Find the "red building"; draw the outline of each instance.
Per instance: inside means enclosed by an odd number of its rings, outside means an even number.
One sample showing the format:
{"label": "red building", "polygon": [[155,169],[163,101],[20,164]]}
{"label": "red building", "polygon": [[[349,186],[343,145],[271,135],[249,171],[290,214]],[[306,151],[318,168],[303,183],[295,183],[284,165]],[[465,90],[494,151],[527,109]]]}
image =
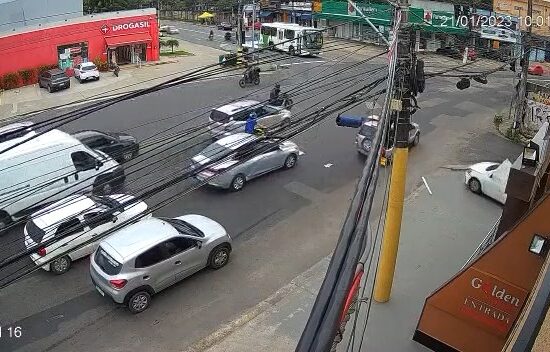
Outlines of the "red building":
{"label": "red building", "polygon": [[141,9],[137,10],[95,14],[67,20],[62,22],[31,26],[0,35],[0,76],[7,73],[16,72],[23,69],[32,69],[44,65],[58,64],[59,68],[70,69],[83,61],[92,61],[99,58],[110,63],[115,62],[119,64],[155,61],[159,59],[159,32],[156,13],[156,9]]}

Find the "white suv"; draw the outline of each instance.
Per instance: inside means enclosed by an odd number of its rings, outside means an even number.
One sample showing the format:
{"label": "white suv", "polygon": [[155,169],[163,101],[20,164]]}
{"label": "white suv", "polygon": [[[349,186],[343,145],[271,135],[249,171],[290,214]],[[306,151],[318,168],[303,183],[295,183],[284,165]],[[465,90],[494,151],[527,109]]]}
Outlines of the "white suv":
{"label": "white suv", "polygon": [[98,69],[94,63],[92,62],[84,62],[86,63],[82,63],[75,67],[74,71],[74,75],[77,80],[81,83],[84,81],[91,80],[98,80],[100,79],[100,75]]}
{"label": "white suv", "polygon": [[[31,258],[36,265],[56,274],[62,274],[68,271],[73,261],[91,254],[97,247],[103,233],[115,226],[136,216],[143,213],[147,210],[147,205],[143,201],[129,202],[135,198],[129,195],[118,194],[101,197],[95,196],[76,195],[57,202],[33,214],[24,229],[25,245],[28,250],[37,249],[35,253],[31,254]],[[122,208],[118,208],[124,203],[129,203]],[[152,216],[148,214],[146,218]]]}

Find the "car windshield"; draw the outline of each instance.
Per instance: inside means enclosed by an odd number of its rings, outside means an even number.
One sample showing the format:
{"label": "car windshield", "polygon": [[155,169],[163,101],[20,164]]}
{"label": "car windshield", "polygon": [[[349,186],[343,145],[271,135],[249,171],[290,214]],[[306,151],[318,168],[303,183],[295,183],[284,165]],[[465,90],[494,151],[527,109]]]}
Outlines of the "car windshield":
{"label": "car windshield", "polygon": [[366,137],[367,139],[371,139],[371,141],[374,137],[377,129],[374,126],[368,125],[363,124],[360,129],[359,134]]}
{"label": "car windshield", "polygon": [[113,258],[101,247],[99,247],[95,255],[94,259],[96,263],[106,274],[111,275],[115,275],[119,274],[122,268],[122,264],[117,261]]}
{"label": "car windshield", "polygon": [[227,122],[230,120],[230,116],[229,115],[218,110],[213,109],[210,115],[210,119],[213,121],[218,122]]}
{"label": "car windshield", "polygon": [[52,79],[57,79],[64,78],[66,77],[65,73],[58,73],[56,74],[52,74]]}
{"label": "car windshield", "polygon": [[89,71],[97,69],[98,68],[94,65],[89,65],[85,66],[82,66],[82,70],[85,71]]}
{"label": "car windshield", "polygon": [[45,234],[45,231],[40,228],[31,220],[32,221],[28,221],[25,228],[28,235],[35,243],[41,243],[42,240]]}
{"label": "car windshield", "polygon": [[494,164],[496,165],[492,165],[486,168],[486,171],[491,171],[497,169],[500,165],[498,164]]}
{"label": "car windshield", "polygon": [[307,48],[321,48],[321,47],[323,43],[323,38],[320,32],[316,31],[314,32],[306,32],[305,39],[305,44]]}
{"label": "car windshield", "polygon": [[204,149],[200,154],[201,155],[209,159],[216,159],[221,158],[230,154],[232,151],[231,149],[224,146],[218,143],[213,143]]}
{"label": "car windshield", "polygon": [[159,218],[167,222],[171,225],[180,233],[184,235],[194,236],[199,237],[204,237],[204,233],[196,227],[185,221],[180,219],[168,218]]}

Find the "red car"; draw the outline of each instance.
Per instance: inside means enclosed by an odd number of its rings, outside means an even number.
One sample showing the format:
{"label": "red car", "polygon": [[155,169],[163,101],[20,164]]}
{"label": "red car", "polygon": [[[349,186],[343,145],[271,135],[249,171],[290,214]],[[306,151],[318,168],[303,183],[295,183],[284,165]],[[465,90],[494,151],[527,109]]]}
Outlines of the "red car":
{"label": "red car", "polygon": [[544,71],[542,65],[536,64],[531,66],[528,69],[528,73],[532,75],[539,75],[539,76],[543,75]]}

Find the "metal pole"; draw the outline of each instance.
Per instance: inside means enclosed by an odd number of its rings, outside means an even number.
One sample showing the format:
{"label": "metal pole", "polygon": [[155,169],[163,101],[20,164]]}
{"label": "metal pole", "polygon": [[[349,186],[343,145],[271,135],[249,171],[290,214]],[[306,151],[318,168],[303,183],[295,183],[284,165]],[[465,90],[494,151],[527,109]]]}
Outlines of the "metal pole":
{"label": "metal pole", "polygon": [[160,17],[161,1],[159,0],[157,2],[158,13],[157,14],[157,22],[159,30],[160,30],[161,23],[160,22]]}
{"label": "metal pole", "polygon": [[518,91],[518,100],[516,106],[514,123],[513,128],[515,129],[519,129],[523,120],[526,108],[526,96],[528,72],[530,54],[532,26],[532,13],[533,11],[532,0],[528,0],[527,17],[530,21],[524,21],[527,30],[522,37],[523,57],[523,64],[521,74],[521,78]]}
{"label": "metal pole", "polygon": [[396,80],[396,95],[392,101],[395,119],[393,120],[396,125],[396,139],[392,154],[393,162],[390,182],[389,197],[380,256],[374,290],[374,299],[381,303],[387,302],[390,298],[397,257],[405,194],[408,153],[408,136],[410,129],[410,118],[411,96],[410,84],[412,61],[414,50],[410,41],[414,41],[408,25],[408,13],[409,5],[408,0],[402,0],[398,2],[401,11],[401,22],[397,37],[397,57],[399,68],[399,75]]}
{"label": "metal pole", "polygon": [[238,13],[237,32],[237,41],[238,49],[241,50],[242,48],[242,22],[242,16],[243,18],[242,11],[242,4],[241,0],[239,0],[238,3]]}
{"label": "metal pole", "polygon": [[253,6],[253,10],[252,17],[253,21],[252,26],[252,51],[256,50],[255,49],[255,31],[256,13],[256,5],[255,0],[253,0],[252,4]]}

